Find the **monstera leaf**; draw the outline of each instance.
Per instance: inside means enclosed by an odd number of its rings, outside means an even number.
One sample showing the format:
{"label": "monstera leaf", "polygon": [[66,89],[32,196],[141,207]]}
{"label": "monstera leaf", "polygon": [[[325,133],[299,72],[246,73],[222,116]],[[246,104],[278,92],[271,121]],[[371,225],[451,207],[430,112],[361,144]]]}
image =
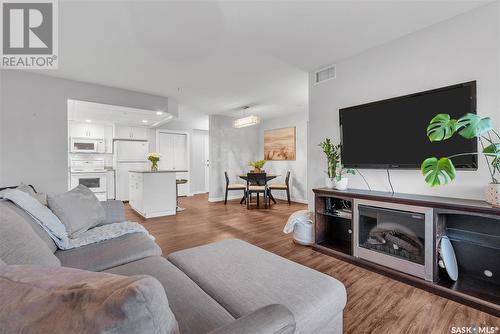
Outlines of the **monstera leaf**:
{"label": "monstera leaf", "polygon": [[450,159],[446,158],[442,158],[438,159],[434,157],[426,159],[422,164],[421,167],[422,174],[426,177],[425,178],[426,183],[433,187],[446,184],[455,179],[456,173],[455,167]]}
{"label": "monstera leaf", "polygon": [[483,153],[488,156],[492,157],[496,157],[496,158],[500,157],[500,143],[494,143],[484,148],[482,152]]}
{"label": "monstera leaf", "polygon": [[471,139],[479,136],[491,130],[492,129],[491,120],[489,117],[482,118],[474,114],[469,113],[461,117],[457,122],[457,130],[459,130],[459,134],[463,137],[467,139]]}
{"label": "monstera leaf", "polygon": [[457,120],[453,119],[452,120],[448,114],[438,114],[431,120],[427,129],[427,136],[431,142],[436,141],[440,141],[448,139],[456,132],[457,126]]}
{"label": "monstera leaf", "polygon": [[500,174],[500,156],[497,156],[497,157],[493,159],[492,164],[493,168],[497,170]]}

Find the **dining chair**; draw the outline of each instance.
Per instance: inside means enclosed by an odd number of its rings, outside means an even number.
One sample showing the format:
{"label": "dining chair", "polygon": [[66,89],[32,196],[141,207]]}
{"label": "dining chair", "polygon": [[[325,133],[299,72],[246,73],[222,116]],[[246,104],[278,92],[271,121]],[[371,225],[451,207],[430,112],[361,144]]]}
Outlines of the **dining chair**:
{"label": "dining chair", "polygon": [[235,183],[231,184],[228,176],[227,171],[224,172],[226,183],[225,192],[225,196],[224,203],[226,206],[227,202],[228,192],[231,191],[238,190],[242,190],[244,193],[244,198],[246,199],[247,196],[246,195],[247,186],[244,184],[239,184]]}
{"label": "dining chair", "polygon": [[290,177],[290,171],[287,171],[284,184],[277,183],[271,184],[269,186],[269,191],[276,190],[285,190],[287,195],[288,204],[290,205],[291,204],[290,195],[290,189],[289,185]]}
{"label": "dining chair", "polygon": [[257,206],[259,206],[259,196],[261,192],[264,196],[264,200],[265,208],[269,207],[268,206],[268,202],[269,198],[268,194],[267,175],[266,173],[247,173],[246,195],[246,199],[247,209],[249,209],[251,200],[251,194],[256,193],[257,195]]}

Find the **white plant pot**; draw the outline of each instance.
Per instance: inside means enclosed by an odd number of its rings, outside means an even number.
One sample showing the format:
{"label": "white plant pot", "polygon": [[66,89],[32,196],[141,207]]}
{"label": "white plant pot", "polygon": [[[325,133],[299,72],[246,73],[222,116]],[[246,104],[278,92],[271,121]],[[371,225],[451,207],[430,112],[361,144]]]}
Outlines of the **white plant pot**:
{"label": "white plant pot", "polygon": [[336,179],[335,184],[335,189],[340,190],[347,190],[348,186],[348,178],[346,177],[342,177],[342,179],[338,181]]}
{"label": "white plant pot", "polygon": [[486,189],[486,201],[496,207],[500,207],[500,184],[498,184],[490,183]]}
{"label": "white plant pot", "polygon": [[325,179],[325,186],[328,188],[332,188],[332,190],[335,186],[335,178],[329,178],[328,175]]}

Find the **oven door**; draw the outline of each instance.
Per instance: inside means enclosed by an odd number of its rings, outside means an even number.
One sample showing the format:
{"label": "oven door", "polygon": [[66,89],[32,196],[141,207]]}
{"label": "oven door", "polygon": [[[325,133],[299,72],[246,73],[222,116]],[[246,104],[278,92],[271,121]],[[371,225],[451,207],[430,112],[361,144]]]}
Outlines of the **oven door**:
{"label": "oven door", "polygon": [[106,173],[81,173],[76,174],[71,174],[71,189],[79,185],[84,185],[95,193],[99,193],[106,192]]}

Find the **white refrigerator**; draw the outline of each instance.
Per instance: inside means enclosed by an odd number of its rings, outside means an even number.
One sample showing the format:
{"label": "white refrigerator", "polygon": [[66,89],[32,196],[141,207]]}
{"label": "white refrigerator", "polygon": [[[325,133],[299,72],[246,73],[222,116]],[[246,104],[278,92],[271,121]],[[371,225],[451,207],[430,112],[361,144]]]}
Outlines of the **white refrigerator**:
{"label": "white refrigerator", "polygon": [[123,140],[114,140],[114,153],[113,160],[116,173],[116,200],[129,201],[129,171],[134,170],[146,170],[148,167],[148,163],[147,156],[149,148],[149,141]]}

